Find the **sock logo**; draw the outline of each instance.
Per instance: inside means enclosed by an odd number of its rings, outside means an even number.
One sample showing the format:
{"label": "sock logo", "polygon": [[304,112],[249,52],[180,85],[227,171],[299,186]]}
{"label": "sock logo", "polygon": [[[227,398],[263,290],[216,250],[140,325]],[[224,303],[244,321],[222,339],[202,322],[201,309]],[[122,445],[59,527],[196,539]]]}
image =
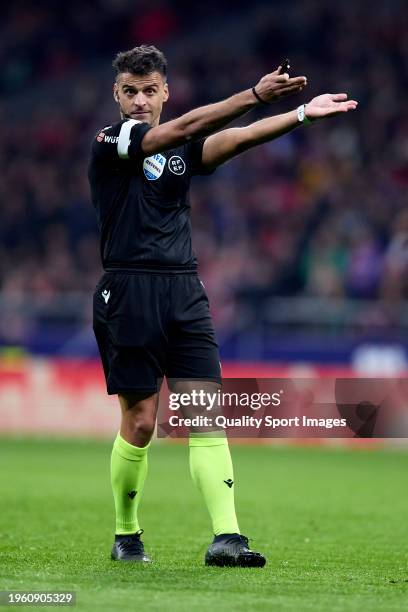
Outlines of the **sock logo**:
{"label": "sock logo", "polygon": [[224,483],[227,484],[228,487],[231,488],[233,484],[233,480],[231,479],[227,479],[229,480],[224,480]]}
{"label": "sock logo", "polygon": [[128,493],[129,498],[134,499],[137,493],[138,492],[134,490]]}

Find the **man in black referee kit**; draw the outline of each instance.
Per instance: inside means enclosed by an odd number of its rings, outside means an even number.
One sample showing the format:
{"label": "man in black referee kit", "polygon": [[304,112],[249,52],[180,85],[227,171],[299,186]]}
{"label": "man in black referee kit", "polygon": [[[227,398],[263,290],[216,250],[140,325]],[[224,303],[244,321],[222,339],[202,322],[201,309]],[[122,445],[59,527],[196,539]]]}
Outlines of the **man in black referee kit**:
{"label": "man in black referee kit", "polygon": [[[279,68],[263,77],[256,85],[223,101],[193,110],[174,120],[159,125],[162,108],[169,96],[166,74],[167,63],[163,54],[153,46],[142,46],[118,54],[113,63],[116,73],[113,94],[122,119],[100,130],[93,143],[89,171],[89,179],[101,237],[101,253],[104,273],[94,292],[94,329],[104,369],[108,394],[118,394],[122,415],[120,430],[113,445],[111,461],[111,478],[116,514],[116,533],[111,557],[121,561],[151,562],[143,547],[137,513],[147,471],[147,453],[155,425],[158,401],[158,381],[164,377],[184,380],[186,387],[195,381],[206,381],[217,389],[221,379],[219,353],[206,295],[197,273],[197,262],[191,243],[189,185],[192,175],[211,173],[218,166],[246,149],[273,139],[300,125],[356,108],[357,102],[347,100],[347,94],[323,94],[287,113],[263,119],[242,128],[220,129],[236,118],[261,105],[267,105],[284,96],[301,91],[306,84],[306,77],[291,78]],[[206,565],[260,567],[266,563],[263,555],[249,549],[247,538],[240,533],[234,507],[234,478],[228,442],[223,432],[191,430],[189,442],[191,474],[203,496],[211,518],[214,539],[205,556]]]}

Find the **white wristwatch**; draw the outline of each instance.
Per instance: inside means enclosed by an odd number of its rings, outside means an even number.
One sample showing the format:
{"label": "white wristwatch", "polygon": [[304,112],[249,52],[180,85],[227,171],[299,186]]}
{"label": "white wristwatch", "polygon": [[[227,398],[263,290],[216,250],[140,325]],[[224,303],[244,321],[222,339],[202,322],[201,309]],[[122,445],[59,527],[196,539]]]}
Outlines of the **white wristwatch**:
{"label": "white wristwatch", "polygon": [[305,113],[305,109],[306,105],[305,104],[301,105],[297,108],[297,114],[298,120],[299,122],[305,124],[303,125],[308,125],[312,123],[312,121],[307,117]]}

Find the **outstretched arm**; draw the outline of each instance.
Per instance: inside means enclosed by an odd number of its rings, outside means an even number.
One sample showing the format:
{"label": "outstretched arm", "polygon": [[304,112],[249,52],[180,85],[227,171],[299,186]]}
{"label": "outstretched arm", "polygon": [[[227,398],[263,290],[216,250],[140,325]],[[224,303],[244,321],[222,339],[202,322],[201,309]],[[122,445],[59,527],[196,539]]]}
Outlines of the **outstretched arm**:
{"label": "outstretched arm", "polygon": [[280,68],[262,78],[255,87],[257,98],[251,89],[238,93],[223,101],[195,109],[174,120],[162,124],[149,130],[145,135],[142,141],[142,149],[145,154],[151,154],[163,151],[180,145],[190,140],[206,136],[216,131],[260,104],[260,100],[270,103],[283,97],[301,91],[307,82],[305,77],[296,77],[290,78],[288,74],[279,74]]}
{"label": "outstretched arm", "polygon": [[[225,162],[245,150],[276,138],[302,124],[298,116],[298,109],[287,113],[263,119],[243,128],[231,128],[209,136],[205,141],[202,156],[203,165],[208,168],[213,168]],[[306,120],[314,121],[347,112],[356,108],[358,103],[354,100],[347,100],[347,94],[341,93],[337,94],[323,94],[312,99],[304,108]]]}

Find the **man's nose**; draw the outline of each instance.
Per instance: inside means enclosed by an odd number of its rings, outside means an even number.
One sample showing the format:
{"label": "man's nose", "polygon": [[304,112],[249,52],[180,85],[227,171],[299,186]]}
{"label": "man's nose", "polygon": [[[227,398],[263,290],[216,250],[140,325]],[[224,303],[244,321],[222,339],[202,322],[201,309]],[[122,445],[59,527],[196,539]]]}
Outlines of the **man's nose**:
{"label": "man's nose", "polygon": [[140,106],[138,107],[143,107],[145,104],[146,99],[144,94],[142,92],[138,92],[135,97],[134,100],[135,105]]}

